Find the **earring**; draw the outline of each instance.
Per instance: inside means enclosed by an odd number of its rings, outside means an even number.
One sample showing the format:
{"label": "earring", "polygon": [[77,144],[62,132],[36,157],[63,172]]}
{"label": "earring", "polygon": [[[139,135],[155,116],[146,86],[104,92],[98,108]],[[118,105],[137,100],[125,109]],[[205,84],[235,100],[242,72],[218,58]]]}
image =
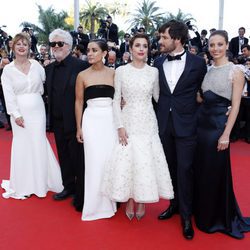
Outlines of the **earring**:
{"label": "earring", "polygon": [[130,57],[131,61],[133,61],[133,56],[131,52]]}
{"label": "earring", "polygon": [[144,61],[147,62],[148,61],[148,57],[146,57]]}
{"label": "earring", "polygon": [[103,55],[102,60],[103,64],[105,64],[106,60],[104,56]]}

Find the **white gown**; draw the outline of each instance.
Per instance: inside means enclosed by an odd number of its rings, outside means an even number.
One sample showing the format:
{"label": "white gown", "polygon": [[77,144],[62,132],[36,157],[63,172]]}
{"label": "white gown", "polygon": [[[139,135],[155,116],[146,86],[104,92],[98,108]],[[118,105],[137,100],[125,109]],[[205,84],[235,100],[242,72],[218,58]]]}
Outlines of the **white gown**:
{"label": "white gown", "polygon": [[[172,199],[174,196],[172,184],[166,160],[161,142],[158,133],[158,127],[156,117],[152,103],[152,96],[157,101],[159,97],[158,69],[146,65],[141,69],[135,68],[130,64],[117,68],[115,75],[115,91],[113,108],[116,126],[117,128],[124,127],[128,135],[128,146],[123,146],[117,142],[111,157],[106,167],[102,187],[102,191],[109,199],[120,202],[126,202],[129,198],[133,198],[137,202],[145,203],[158,202],[159,198]],[[126,103],[122,111],[120,105],[122,96]]]}
{"label": "white gown", "polygon": [[[63,190],[60,168],[46,136],[46,120],[44,104],[41,95],[43,92],[43,83],[45,79],[45,73],[43,68],[36,60],[30,60],[31,66],[28,74],[26,75],[17,69],[13,62],[5,67],[1,78],[8,114],[11,115],[11,122],[13,135],[11,155],[10,180],[3,180],[1,186],[5,189],[4,198],[9,198],[24,199],[33,193],[39,197],[45,197],[48,191],[59,192]],[[22,116],[24,120],[24,129],[15,123],[15,119]]]}
{"label": "white gown", "polygon": [[104,85],[92,85],[85,89],[85,97],[91,96],[91,99],[87,99],[87,107],[84,112],[82,126],[84,142],[85,167],[84,196],[84,203],[82,215],[82,220],[88,221],[112,217],[116,211],[116,203],[111,201],[109,198],[101,194],[101,185],[103,177],[105,162],[110,158],[114,143],[117,139],[117,135],[113,120],[112,101],[114,90],[115,89],[111,86],[103,84]]}

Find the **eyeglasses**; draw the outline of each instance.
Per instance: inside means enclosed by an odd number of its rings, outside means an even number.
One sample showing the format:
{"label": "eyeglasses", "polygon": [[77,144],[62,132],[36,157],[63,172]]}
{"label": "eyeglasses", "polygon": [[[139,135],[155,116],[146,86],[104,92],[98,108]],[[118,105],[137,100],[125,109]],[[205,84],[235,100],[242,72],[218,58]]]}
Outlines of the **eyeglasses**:
{"label": "eyeglasses", "polygon": [[57,41],[59,42],[49,42],[49,46],[51,47],[55,47],[57,44],[60,48],[61,47],[65,46],[63,45],[66,44],[66,43],[62,41]]}

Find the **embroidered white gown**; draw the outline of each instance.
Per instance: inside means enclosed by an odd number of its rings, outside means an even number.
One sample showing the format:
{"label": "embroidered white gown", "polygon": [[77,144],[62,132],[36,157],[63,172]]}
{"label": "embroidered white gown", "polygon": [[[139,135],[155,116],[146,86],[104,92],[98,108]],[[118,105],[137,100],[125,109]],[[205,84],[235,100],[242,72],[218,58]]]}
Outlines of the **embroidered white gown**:
{"label": "embroidered white gown", "polygon": [[[29,72],[27,75],[18,70],[15,66],[13,62],[8,65],[4,68],[1,80],[6,101],[7,111],[11,116],[11,122],[13,134],[11,154],[10,180],[3,180],[1,185],[6,191],[3,195],[4,198],[8,198],[25,199],[25,196],[33,194],[45,198],[47,191],[59,192],[63,190],[60,168],[46,136],[46,120],[44,104],[41,96],[43,93],[43,83],[45,80],[45,73],[43,68],[36,60],[30,60],[31,64]],[[24,129],[15,123],[15,119],[22,116],[24,120]]]}
{"label": "embroidered white gown", "polygon": [[[128,135],[128,146],[122,146],[117,140],[114,150],[110,159],[107,163],[102,186],[102,192],[112,200],[120,202],[126,202],[129,198],[133,198],[137,202],[147,203],[159,201],[159,198],[172,199],[174,196],[172,184],[166,160],[163,149],[158,133],[158,127],[156,117],[152,103],[152,96],[157,101],[159,96],[158,69],[146,65],[141,69],[136,68],[129,64],[117,68],[115,75],[115,91],[113,107],[116,126],[117,128],[124,127]],[[121,98],[122,96],[126,103],[123,109],[120,108]]]}

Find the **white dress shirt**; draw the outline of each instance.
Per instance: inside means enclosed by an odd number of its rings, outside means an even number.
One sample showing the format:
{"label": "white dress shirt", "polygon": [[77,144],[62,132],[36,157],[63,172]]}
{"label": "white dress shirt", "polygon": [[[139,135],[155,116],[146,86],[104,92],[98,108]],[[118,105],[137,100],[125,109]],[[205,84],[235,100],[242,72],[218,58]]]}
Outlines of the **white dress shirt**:
{"label": "white dress shirt", "polygon": [[[167,82],[169,86],[171,92],[172,94],[180,77],[184,70],[186,61],[186,52],[181,58],[181,60],[177,60],[169,61],[166,59],[163,64],[163,67]],[[185,51],[183,50],[182,52],[174,54],[174,56],[182,54]]]}
{"label": "white dress shirt", "polygon": [[36,60],[30,59],[31,66],[29,71],[27,75],[22,72],[15,67],[14,61],[4,67],[1,79],[3,90],[6,102],[7,112],[10,115],[15,119],[22,116],[19,109],[17,101],[17,95],[32,93],[38,93],[42,95],[44,91],[43,84],[45,80],[45,73],[44,69]]}

